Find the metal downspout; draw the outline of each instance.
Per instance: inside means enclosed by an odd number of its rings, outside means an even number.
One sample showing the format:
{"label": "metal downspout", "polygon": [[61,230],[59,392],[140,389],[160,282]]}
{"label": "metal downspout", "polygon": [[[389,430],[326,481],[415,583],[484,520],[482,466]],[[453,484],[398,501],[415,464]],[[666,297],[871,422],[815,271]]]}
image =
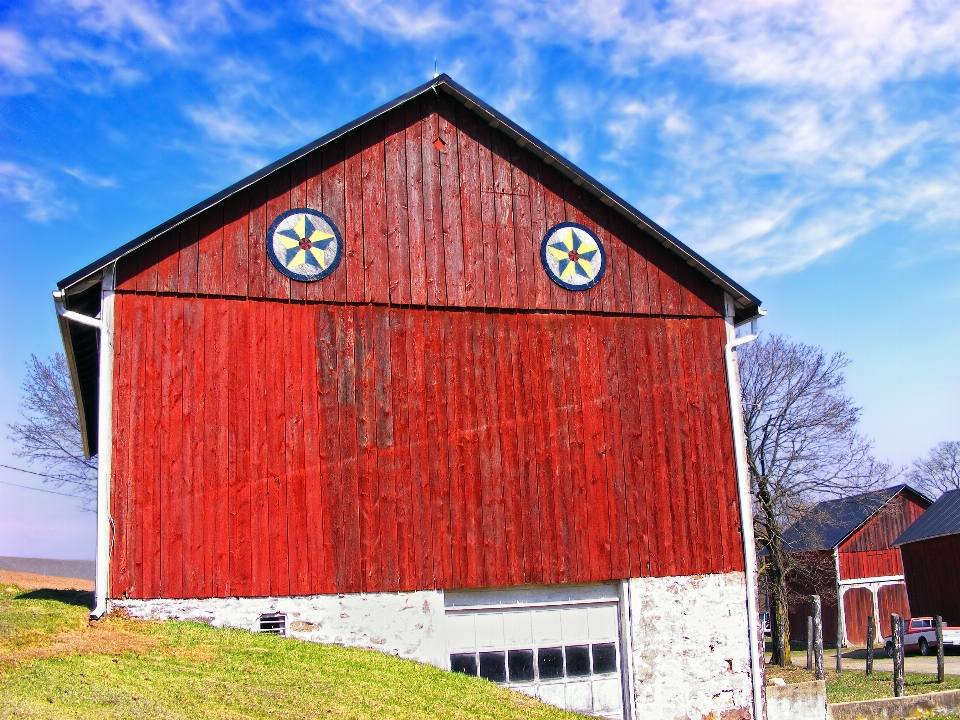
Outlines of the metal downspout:
{"label": "metal downspout", "polygon": [[751,334],[740,338],[736,337],[733,302],[729,295],[725,294],[725,313],[727,340],[724,350],[735,450],[735,460],[740,511],[741,534],[743,545],[747,591],[748,630],[750,650],[751,680],[753,695],[753,715],[756,720],[762,720],[766,717],[763,696],[759,642],[760,642],[757,591],[757,561],[753,522],[751,486],[747,466],[745,433],[743,422],[741,389],[735,348],[757,339],[755,320],[751,324]]}
{"label": "metal downspout", "polygon": [[109,575],[111,525],[110,520],[110,482],[112,467],[112,428],[113,331],[113,305],[115,264],[105,270],[101,286],[101,310],[99,319],[67,310],[64,305],[64,293],[59,291],[53,293],[57,314],[65,319],[96,328],[99,333],[98,435],[97,526],[95,595],[95,605],[90,614],[90,618],[96,620],[107,612],[107,599]]}

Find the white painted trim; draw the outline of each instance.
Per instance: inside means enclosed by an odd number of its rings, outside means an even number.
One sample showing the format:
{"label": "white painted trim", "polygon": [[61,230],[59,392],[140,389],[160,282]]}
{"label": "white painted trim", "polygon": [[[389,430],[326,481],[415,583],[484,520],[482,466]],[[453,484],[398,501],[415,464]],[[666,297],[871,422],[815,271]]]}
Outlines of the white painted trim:
{"label": "white painted trim", "polygon": [[905,582],[905,575],[895,575],[893,576],[879,576],[864,578],[841,580],[839,584],[847,588],[852,587],[866,586],[876,584],[890,584],[900,582]]}
{"label": "white painted trim", "polygon": [[833,550],[833,556],[835,567],[835,576],[838,580],[837,587],[838,611],[839,621],[841,623],[840,630],[842,631],[841,646],[846,647],[849,642],[846,629],[845,609],[843,603],[843,596],[845,591],[845,587],[839,580],[841,574],[840,571],[839,552],[836,546]]}
{"label": "white painted trim", "polygon": [[630,586],[629,579],[623,579],[620,585],[620,608],[621,663],[623,706],[624,713],[623,720],[634,720],[635,714],[635,680],[632,645],[632,632]]}
{"label": "white painted trim", "polygon": [[112,465],[112,406],[114,330],[114,288],[116,264],[114,263],[104,272],[101,284],[101,310],[99,320],[65,309],[63,292],[54,292],[54,300],[58,314],[68,320],[96,328],[99,334],[98,434],[97,526],[95,593],[95,605],[90,614],[91,619],[99,619],[107,610],[111,542],[110,492]]}
{"label": "white painted trim", "polygon": [[724,352],[734,444],[737,487],[740,509],[741,534],[744,554],[748,634],[750,657],[754,720],[763,720],[765,712],[759,650],[756,547],[753,525],[751,486],[747,466],[745,432],[742,413],[742,400],[735,346],[757,339],[756,333],[741,339],[736,338],[734,299],[725,292],[724,301],[727,341]]}
{"label": "white painted trim", "polygon": [[607,604],[614,604],[620,601],[616,598],[598,598],[596,599],[584,599],[560,601],[552,601],[534,602],[519,604],[512,604],[492,605],[488,604],[470,605],[445,605],[445,611],[448,615],[463,612],[502,612],[517,609],[573,606]]}

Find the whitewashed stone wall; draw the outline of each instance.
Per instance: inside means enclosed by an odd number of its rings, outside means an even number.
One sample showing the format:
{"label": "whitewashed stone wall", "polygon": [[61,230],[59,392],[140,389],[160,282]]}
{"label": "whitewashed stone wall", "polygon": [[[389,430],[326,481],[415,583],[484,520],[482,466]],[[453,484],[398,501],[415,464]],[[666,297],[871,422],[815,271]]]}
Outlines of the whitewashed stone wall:
{"label": "whitewashed stone wall", "polygon": [[448,667],[444,634],[444,594],[435,590],[403,593],[386,593],[265,598],[220,598],[173,600],[114,600],[110,602],[111,608],[122,608],[133,617],[162,620],[172,619],[203,622],[218,627],[229,627],[256,631],[259,626],[259,615],[269,613],[284,613],[287,617],[288,635],[303,640],[376,650],[444,668]]}
{"label": "whitewashed stone wall", "polygon": [[671,720],[675,718],[732,720],[751,717],[751,690],[745,578],[743,572],[701,576],[634,579],[629,580],[630,621],[635,710],[634,717],[643,720]]}

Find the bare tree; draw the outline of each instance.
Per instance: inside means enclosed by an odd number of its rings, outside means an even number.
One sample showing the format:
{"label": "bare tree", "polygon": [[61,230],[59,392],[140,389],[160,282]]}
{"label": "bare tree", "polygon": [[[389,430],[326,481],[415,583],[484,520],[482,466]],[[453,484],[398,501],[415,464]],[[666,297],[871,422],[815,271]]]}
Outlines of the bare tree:
{"label": "bare tree", "polygon": [[97,457],[86,458],[83,450],[77,406],[64,354],[58,353],[44,362],[32,355],[27,364],[27,374],[23,384],[20,412],[23,421],[10,424],[10,439],[17,445],[13,453],[32,467],[41,469],[46,481],[82,499],[86,510],[94,510],[97,489]]}
{"label": "bare tree", "polygon": [[960,442],[954,441],[945,441],[938,444],[930,450],[927,456],[915,461],[907,476],[913,484],[929,493],[935,498],[948,491],[960,489]]}
{"label": "bare tree", "polygon": [[805,566],[803,556],[792,557],[784,542],[784,532],[818,502],[879,486],[889,478],[889,466],[874,461],[870,442],[856,431],[861,411],[844,392],[844,370],[850,362],[840,353],[828,357],[821,348],[794,342],[780,335],[763,336],[738,351],[748,463],[754,497],[755,531],[758,547],[766,551],[759,567],[769,591],[773,652],[771,662],[778,665],[791,664],[788,634],[788,579],[791,573],[813,577],[823,574],[823,567]]}

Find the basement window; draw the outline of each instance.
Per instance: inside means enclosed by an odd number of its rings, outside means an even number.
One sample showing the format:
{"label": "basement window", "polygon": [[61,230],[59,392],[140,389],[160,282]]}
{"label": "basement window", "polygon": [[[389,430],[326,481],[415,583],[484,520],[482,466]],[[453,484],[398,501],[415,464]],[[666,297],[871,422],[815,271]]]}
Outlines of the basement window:
{"label": "basement window", "polygon": [[281,613],[269,613],[260,615],[259,620],[259,632],[264,633],[286,636],[286,615]]}

